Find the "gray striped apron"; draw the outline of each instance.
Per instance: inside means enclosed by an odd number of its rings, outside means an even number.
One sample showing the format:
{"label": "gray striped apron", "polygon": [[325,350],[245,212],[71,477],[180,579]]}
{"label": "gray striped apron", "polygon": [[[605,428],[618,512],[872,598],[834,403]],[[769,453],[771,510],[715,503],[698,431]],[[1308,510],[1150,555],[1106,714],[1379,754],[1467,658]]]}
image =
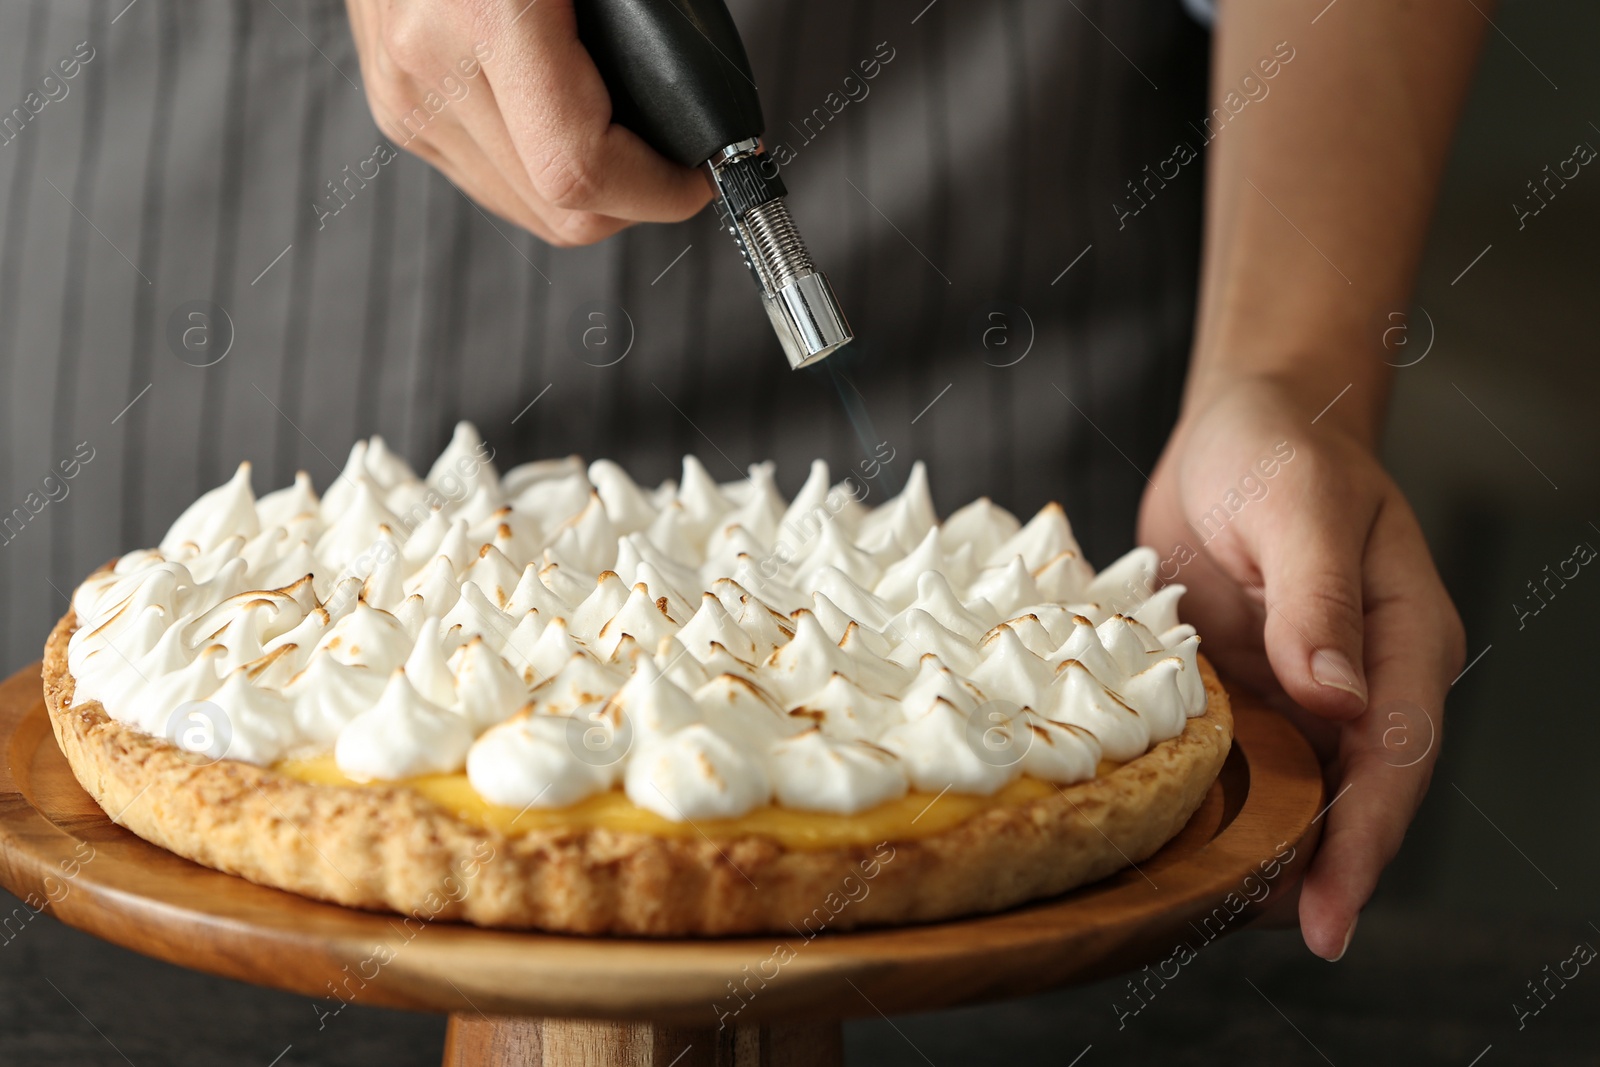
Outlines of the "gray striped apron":
{"label": "gray striped apron", "polygon": [[790,211],[839,292],[860,340],[817,370],[789,372],[731,242],[708,211],[680,225],[636,227],[594,247],[556,251],[484,212],[409,154],[382,163],[342,5],[328,0],[8,0],[0,9],[0,518],[0,667],[28,662],[84,573],[122,550],[154,543],[186,503],[249,458],[261,493],[306,468],[325,487],[356,436],[378,433],[416,465],[428,462],[459,418],[472,418],[498,450],[498,465],[572,452],[617,459],[644,481],[674,476],[681,453],[694,450],[725,480],[769,457],[792,493],[815,455],[867,476],[883,500],[914,459],[928,460],[942,511],[984,494],[1021,513],[1062,499],[1093,562],[1105,563],[1130,543],[1138,498],[1176,410],[1193,318],[1203,161],[1155,184],[1147,176],[1181,141],[1199,147],[1207,47],[1204,31],[1170,0],[732,0],[765,101],[769,145],[784,144]]}

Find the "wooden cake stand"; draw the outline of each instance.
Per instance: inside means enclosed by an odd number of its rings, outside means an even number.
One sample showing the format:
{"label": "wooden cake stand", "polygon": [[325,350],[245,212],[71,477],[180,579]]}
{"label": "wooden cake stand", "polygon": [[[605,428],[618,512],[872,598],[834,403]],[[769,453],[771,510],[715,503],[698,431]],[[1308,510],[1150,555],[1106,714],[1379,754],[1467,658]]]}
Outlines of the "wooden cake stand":
{"label": "wooden cake stand", "polygon": [[1324,788],[1311,748],[1290,724],[1244,693],[1234,697],[1235,743],[1218,780],[1184,830],[1156,855],[1109,878],[1050,901],[962,921],[852,933],[670,941],[579,937],[493,930],[359,911],[310,900],[202,867],[146,842],[114,823],[78,784],[53,738],[36,664],[0,684],[0,882],[34,908],[113,943],[186,967],[328,1000],[329,1012],[349,1002],[450,1013],[444,1064],[751,1065],[839,1064],[842,1018],[925,1010],[1014,996],[1106,976],[1170,956],[1197,928],[1229,933],[1245,924],[1264,883],[1275,901],[1300,877],[1314,847]]}

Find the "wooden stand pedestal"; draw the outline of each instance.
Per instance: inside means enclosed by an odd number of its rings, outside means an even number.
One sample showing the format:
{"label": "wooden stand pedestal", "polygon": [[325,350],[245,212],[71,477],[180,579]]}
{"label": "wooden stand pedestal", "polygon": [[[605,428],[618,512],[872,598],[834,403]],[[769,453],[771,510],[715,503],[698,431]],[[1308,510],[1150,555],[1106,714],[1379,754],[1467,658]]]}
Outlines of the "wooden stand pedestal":
{"label": "wooden stand pedestal", "polygon": [[456,1012],[449,1016],[443,1067],[475,1067],[482,1064],[517,1064],[529,1067],[838,1067],[842,1062],[842,1031],[839,1023],[758,1024],[715,1030],[652,1024],[494,1016]]}

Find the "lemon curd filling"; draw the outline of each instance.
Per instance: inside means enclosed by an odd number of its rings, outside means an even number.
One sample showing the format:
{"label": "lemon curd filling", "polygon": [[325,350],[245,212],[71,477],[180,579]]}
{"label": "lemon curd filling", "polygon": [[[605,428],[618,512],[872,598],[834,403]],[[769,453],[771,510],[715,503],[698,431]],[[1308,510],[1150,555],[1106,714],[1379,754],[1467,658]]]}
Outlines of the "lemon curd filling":
{"label": "lemon curd filling", "polygon": [[[982,811],[999,806],[1020,804],[1055,793],[1057,786],[1031,777],[1020,777],[990,796],[911,793],[864,812],[848,815],[803,811],[768,805],[736,818],[698,820],[693,823],[671,821],[633,804],[619,788],[597,794],[566,808],[518,810],[488,802],[475,791],[464,773],[420,776],[397,782],[358,782],[339,771],[332,754],[282,761],[273,768],[289,777],[315,784],[365,787],[398,786],[410,788],[472,825],[512,834],[551,829],[596,829],[670,837],[706,836],[720,839],[761,834],[791,849],[821,849],[872,845],[885,840],[913,840],[949,830]],[[1103,778],[1121,764],[1102,760],[1096,775]]]}

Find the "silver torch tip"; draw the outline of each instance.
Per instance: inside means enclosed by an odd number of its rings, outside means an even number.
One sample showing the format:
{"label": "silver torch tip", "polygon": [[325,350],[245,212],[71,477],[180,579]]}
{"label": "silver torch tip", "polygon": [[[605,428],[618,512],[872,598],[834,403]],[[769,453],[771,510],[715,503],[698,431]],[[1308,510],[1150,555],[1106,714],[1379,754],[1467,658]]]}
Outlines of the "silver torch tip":
{"label": "silver torch tip", "polygon": [[726,147],[706,163],[718,195],[719,210],[739,246],[757,284],[776,335],[792,370],[816,364],[854,338],[827,275],[816,269],[782,198],[786,192],[775,161],[765,155],[759,140],[753,139]]}
{"label": "silver torch tip", "polygon": [[854,338],[827,277],[823,272],[812,270],[780,286],[775,297],[763,296],[763,302],[792,370],[816,364]]}

